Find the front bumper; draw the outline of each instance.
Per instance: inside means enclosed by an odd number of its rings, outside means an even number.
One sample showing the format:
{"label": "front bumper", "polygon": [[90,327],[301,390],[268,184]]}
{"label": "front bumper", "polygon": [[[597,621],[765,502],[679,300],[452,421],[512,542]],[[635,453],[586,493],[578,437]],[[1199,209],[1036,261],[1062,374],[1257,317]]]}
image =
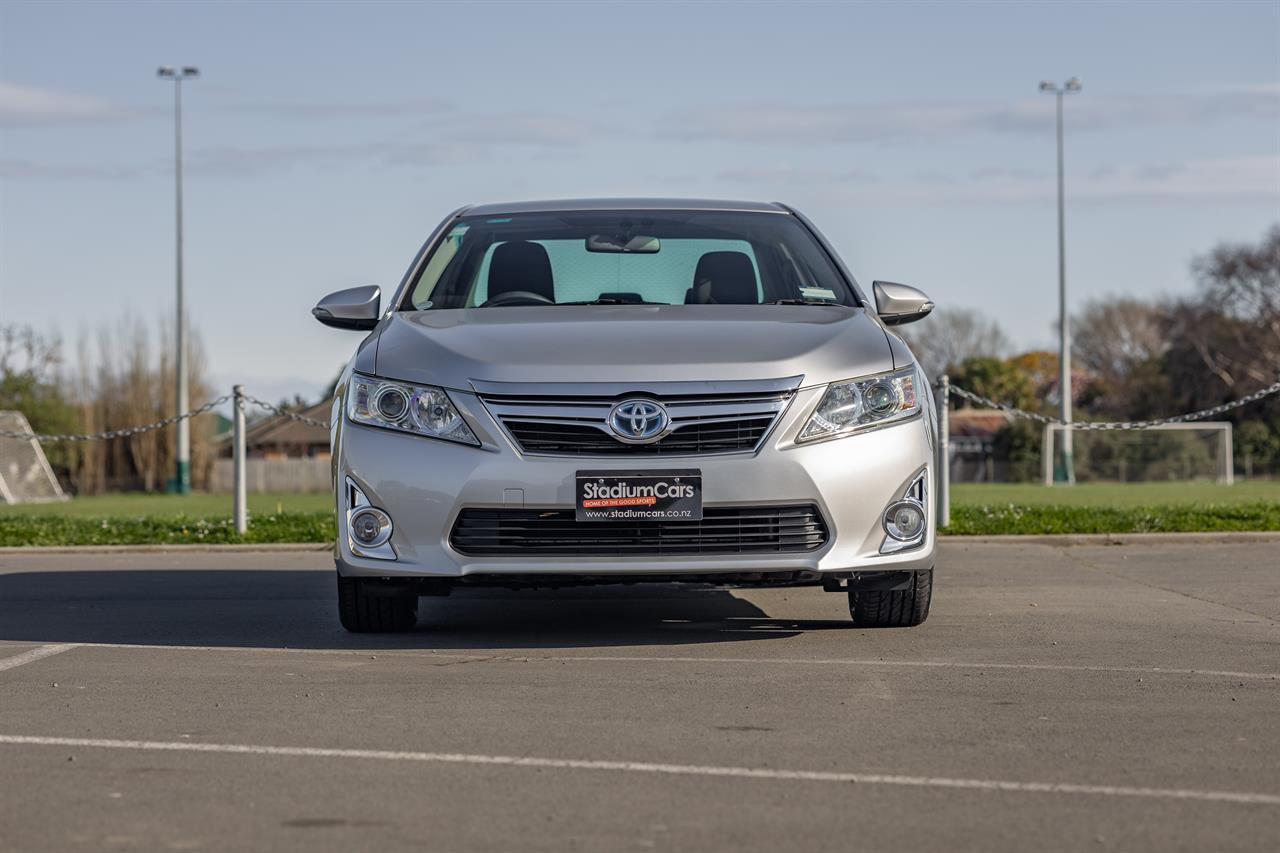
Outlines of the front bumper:
{"label": "front bumper", "polygon": [[[449,392],[483,446],[478,448],[348,423],[335,406],[334,459],[338,526],[335,559],[344,576],[458,578],[473,575],[569,575],[618,576],[778,572],[831,573],[927,569],[933,566],[935,539],[933,519],[933,417],[928,406],[913,420],[839,439],[799,446],[793,440],[826,389],[800,389],[757,453],[685,457],[547,457],[521,454],[473,393]],[[449,546],[450,531],[463,508],[572,509],[576,471],[582,470],[665,470],[696,467],[702,471],[704,506],[755,506],[813,503],[823,512],[829,534],[825,545],[812,552],[675,556],[532,556],[517,558],[467,556]],[[353,553],[346,526],[348,479],[394,519],[393,560],[370,559]],[[907,489],[923,468],[925,474],[929,524],[920,546],[882,555],[884,509]]]}

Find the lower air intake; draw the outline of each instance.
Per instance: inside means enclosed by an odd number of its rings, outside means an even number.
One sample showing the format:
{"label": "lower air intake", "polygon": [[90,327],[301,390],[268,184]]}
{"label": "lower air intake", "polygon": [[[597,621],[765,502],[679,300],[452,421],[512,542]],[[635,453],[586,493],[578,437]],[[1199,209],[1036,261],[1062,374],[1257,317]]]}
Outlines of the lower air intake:
{"label": "lower air intake", "polygon": [[795,505],[789,506],[717,507],[705,509],[703,521],[658,521],[654,520],[577,522],[574,510],[464,509],[459,516],[450,534],[450,545],[461,554],[477,556],[678,556],[715,554],[793,553],[814,551],[827,543],[827,528],[816,505]]}

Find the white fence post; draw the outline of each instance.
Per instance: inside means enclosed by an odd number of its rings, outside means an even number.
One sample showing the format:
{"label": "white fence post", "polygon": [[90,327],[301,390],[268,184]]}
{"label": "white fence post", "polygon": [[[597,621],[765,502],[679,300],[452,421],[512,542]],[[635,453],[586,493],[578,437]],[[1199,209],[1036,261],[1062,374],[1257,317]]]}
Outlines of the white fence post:
{"label": "white fence post", "polygon": [[237,535],[243,536],[247,530],[247,520],[245,462],[246,453],[245,442],[245,404],[243,386],[236,384],[233,388],[233,452],[234,486],[233,508],[234,524]]}
{"label": "white fence post", "polygon": [[940,377],[939,395],[940,399],[939,408],[938,462],[937,489],[937,525],[943,528],[950,525],[950,493],[949,414],[949,377],[945,374]]}

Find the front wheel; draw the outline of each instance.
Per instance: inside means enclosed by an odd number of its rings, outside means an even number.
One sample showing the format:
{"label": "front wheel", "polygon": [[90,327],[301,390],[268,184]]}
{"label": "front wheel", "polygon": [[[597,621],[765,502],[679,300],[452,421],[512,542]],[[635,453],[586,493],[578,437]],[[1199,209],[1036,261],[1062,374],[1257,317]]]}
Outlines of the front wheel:
{"label": "front wheel", "polygon": [[933,573],[931,569],[912,572],[910,579],[894,588],[850,590],[848,594],[850,612],[856,627],[868,628],[913,627],[922,624],[928,616],[931,598]]}
{"label": "front wheel", "polygon": [[363,633],[403,632],[412,629],[416,623],[418,598],[416,592],[382,588],[378,579],[343,577],[340,573],[337,577],[339,616],[342,626],[350,632]]}

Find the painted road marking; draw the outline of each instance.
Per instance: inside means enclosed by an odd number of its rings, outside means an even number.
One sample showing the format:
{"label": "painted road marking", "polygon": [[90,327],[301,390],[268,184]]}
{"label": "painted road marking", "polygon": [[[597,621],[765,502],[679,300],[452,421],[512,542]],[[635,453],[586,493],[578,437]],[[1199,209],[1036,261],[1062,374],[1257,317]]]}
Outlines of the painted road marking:
{"label": "painted road marking", "polygon": [[174,651],[280,652],[358,656],[386,655],[500,662],[556,662],[676,663],[773,664],[778,665],[819,666],[937,668],[1063,672],[1088,672],[1122,674],[1201,676],[1264,680],[1280,680],[1280,673],[1161,667],[1055,664],[892,660],[888,659],[758,658],[673,656],[566,655],[553,656],[443,652],[402,648],[372,647],[365,649],[324,649],[277,647],[90,643],[72,643],[69,647]]}
{"label": "painted road marking", "polygon": [[722,657],[685,657],[565,656],[546,659],[559,661],[576,660],[592,660],[602,662],[631,662],[648,661],[668,663],[685,662],[752,663],[770,663],[794,665],[831,665],[978,669],[1089,672],[1153,675],[1193,675],[1270,680],[1280,680],[1280,673],[1266,673],[1177,668],[1089,665],[927,661],[902,661],[875,659],[734,658]]}
{"label": "painted road marking", "polygon": [[77,648],[77,644],[54,644],[45,645],[11,657],[0,659],[0,671],[8,670]]}
{"label": "painted road marking", "polygon": [[643,762],[427,752],[129,740],[7,735],[0,735],[0,744],[151,751],[262,755],[267,756],[350,759],[604,771],[649,774],[742,778],[768,780],[962,789],[1019,793],[1039,793],[1186,800],[1280,806],[1280,795],[1250,792],[1158,788],[894,775],[829,771],[813,771],[725,766],[668,764]]}

